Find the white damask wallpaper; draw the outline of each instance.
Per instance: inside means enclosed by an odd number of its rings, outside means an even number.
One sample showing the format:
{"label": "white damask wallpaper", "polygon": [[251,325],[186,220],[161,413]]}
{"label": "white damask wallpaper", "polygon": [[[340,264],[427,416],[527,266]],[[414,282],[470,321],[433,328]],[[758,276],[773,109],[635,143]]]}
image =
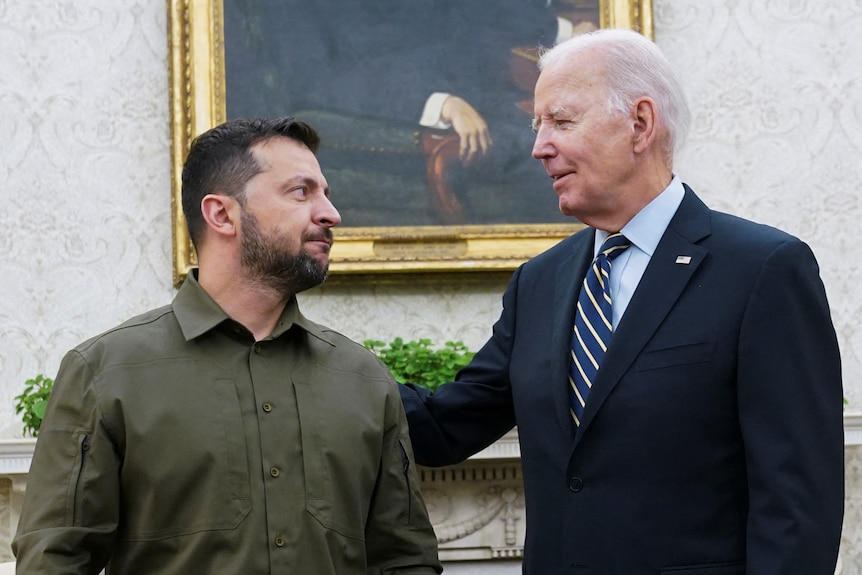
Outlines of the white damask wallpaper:
{"label": "white damask wallpaper", "polygon": [[[136,313],[169,302],[175,290],[171,287],[166,2],[149,0],[0,0],[0,283],[0,438],[21,435],[11,404],[25,379],[41,372],[53,376],[64,350]],[[675,169],[711,206],[785,229],[807,240],[818,256],[842,347],[848,413],[862,413],[862,260],[855,246],[855,223],[862,211],[862,0],[654,0],[655,40],[680,71],[695,114],[694,128]],[[435,340],[462,339],[475,348],[483,342],[498,311],[504,279],[476,282],[331,285],[301,298],[306,314],[357,339],[428,336]],[[848,520],[845,538],[845,573],[860,573],[862,518],[858,453],[848,452]]]}

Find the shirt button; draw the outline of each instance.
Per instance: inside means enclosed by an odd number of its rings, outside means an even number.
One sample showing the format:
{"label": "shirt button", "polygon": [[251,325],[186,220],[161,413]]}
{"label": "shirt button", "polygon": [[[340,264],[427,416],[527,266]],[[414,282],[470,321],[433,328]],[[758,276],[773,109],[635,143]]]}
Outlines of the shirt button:
{"label": "shirt button", "polygon": [[271,412],[273,408],[272,404],[268,402],[263,402],[262,407],[263,411],[267,413]]}
{"label": "shirt button", "polygon": [[270,473],[273,478],[277,477],[280,475],[280,471],[277,467],[273,467],[270,469]]}
{"label": "shirt button", "polygon": [[583,480],[579,477],[572,477],[569,481],[569,490],[576,493],[582,490],[583,486]]}
{"label": "shirt button", "polygon": [[255,344],[254,347],[254,353],[256,354],[260,354],[262,350],[260,344]]}
{"label": "shirt button", "polygon": [[284,537],[279,535],[275,538],[274,542],[277,547],[282,547],[285,545],[286,541]]}

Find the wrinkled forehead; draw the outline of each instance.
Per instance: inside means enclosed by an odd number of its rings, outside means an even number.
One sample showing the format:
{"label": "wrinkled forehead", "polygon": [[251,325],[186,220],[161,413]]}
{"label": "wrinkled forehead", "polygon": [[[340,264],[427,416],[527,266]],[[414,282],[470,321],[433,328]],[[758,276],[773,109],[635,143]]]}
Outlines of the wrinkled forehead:
{"label": "wrinkled forehead", "polygon": [[267,162],[271,163],[273,159],[286,154],[291,157],[295,157],[304,156],[308,154],[314,155],[308,147],[302,142],[285,136],[278,135],[274,135],[254,142],[249,148],[253,156],[260,162]]}
{"label": "wrinkled forehead", "polygon": [[250,149],[258,166],[259,170],[253,179],[260,179],[275,185],[287,186],[297,182],[303,182],[307,187],[328,190],[329,186],[323,174],[316,155],[302,142],[289,138],[278,136],[255,143]]}
{"label": "wrinkled forehead", "polygon": [[601,69],[588,63],[581,64],[576,61],[562,61],[548,66],[543,69],[536,84],[534,98],[534,112],[536,116],[546,115],[552,117],[560,114],[560,110],[569,110],[589,105],[599,100],[605,99],[606,91],[605,79]]}
{"label": "wrinkled forehead", "polygon": [[537,89],[542,82],[551,84],[556,83],[564,84],[570,88],[586,89],[603,82],[606,75],[605,56],[593,46],[587,46],[561,53],[545,62],[539,76]]}
{"label": "wrinkled forehead", "polygon": [[291,172],[303,172],[320,173],[321,169],[316,155],[303,143],[297,140],[281,136],[275,136],[255,143],[249,148],[262,174],[275,171],[280,173]]}

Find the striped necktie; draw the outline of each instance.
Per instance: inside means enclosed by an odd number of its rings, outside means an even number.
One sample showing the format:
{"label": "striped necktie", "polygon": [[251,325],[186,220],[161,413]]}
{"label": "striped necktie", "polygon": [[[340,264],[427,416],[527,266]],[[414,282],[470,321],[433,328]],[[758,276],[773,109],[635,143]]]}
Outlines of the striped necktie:
{"label": "striped necktie", "polygon": [[584,411],[584,407],[597,372],[612,335],[612,302],[609,290],[609,280],[612,260],[623,252],[631,245],[627,238],[620,233],[615,233],[608,236],[586,274],[578,300],[573,331],[572,348],[569,380],[571,401],[570,413],[576,426],[579,426]]}

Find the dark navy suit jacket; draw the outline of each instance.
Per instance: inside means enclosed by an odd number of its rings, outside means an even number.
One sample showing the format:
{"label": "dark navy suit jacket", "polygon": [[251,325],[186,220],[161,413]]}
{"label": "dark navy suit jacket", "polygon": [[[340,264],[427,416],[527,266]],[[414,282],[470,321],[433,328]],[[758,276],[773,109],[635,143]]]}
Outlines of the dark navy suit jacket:
{"label": "dark navy suit jacket", "polygon": [[[503,297],[504,309],[491,337],[468,367],[434,394],[401,386],[417,462],[433,466],[458,463],[518,424],[527,510],[524,572],[530,575],[830,575],[834,571],[843,517],[843,443],[840,357],[827,301],[814,256],[807,245],[782,231],[709,210],[687,186],[685,197],[660,242],[615,333],[590,394],[581,426],[575,433],[568,411],[567,366],[575,301],[594,246],[594,230],[583,230],[523,265],[515,273]],[[690,257],[689,263],[677,263],[678,256]]]}

